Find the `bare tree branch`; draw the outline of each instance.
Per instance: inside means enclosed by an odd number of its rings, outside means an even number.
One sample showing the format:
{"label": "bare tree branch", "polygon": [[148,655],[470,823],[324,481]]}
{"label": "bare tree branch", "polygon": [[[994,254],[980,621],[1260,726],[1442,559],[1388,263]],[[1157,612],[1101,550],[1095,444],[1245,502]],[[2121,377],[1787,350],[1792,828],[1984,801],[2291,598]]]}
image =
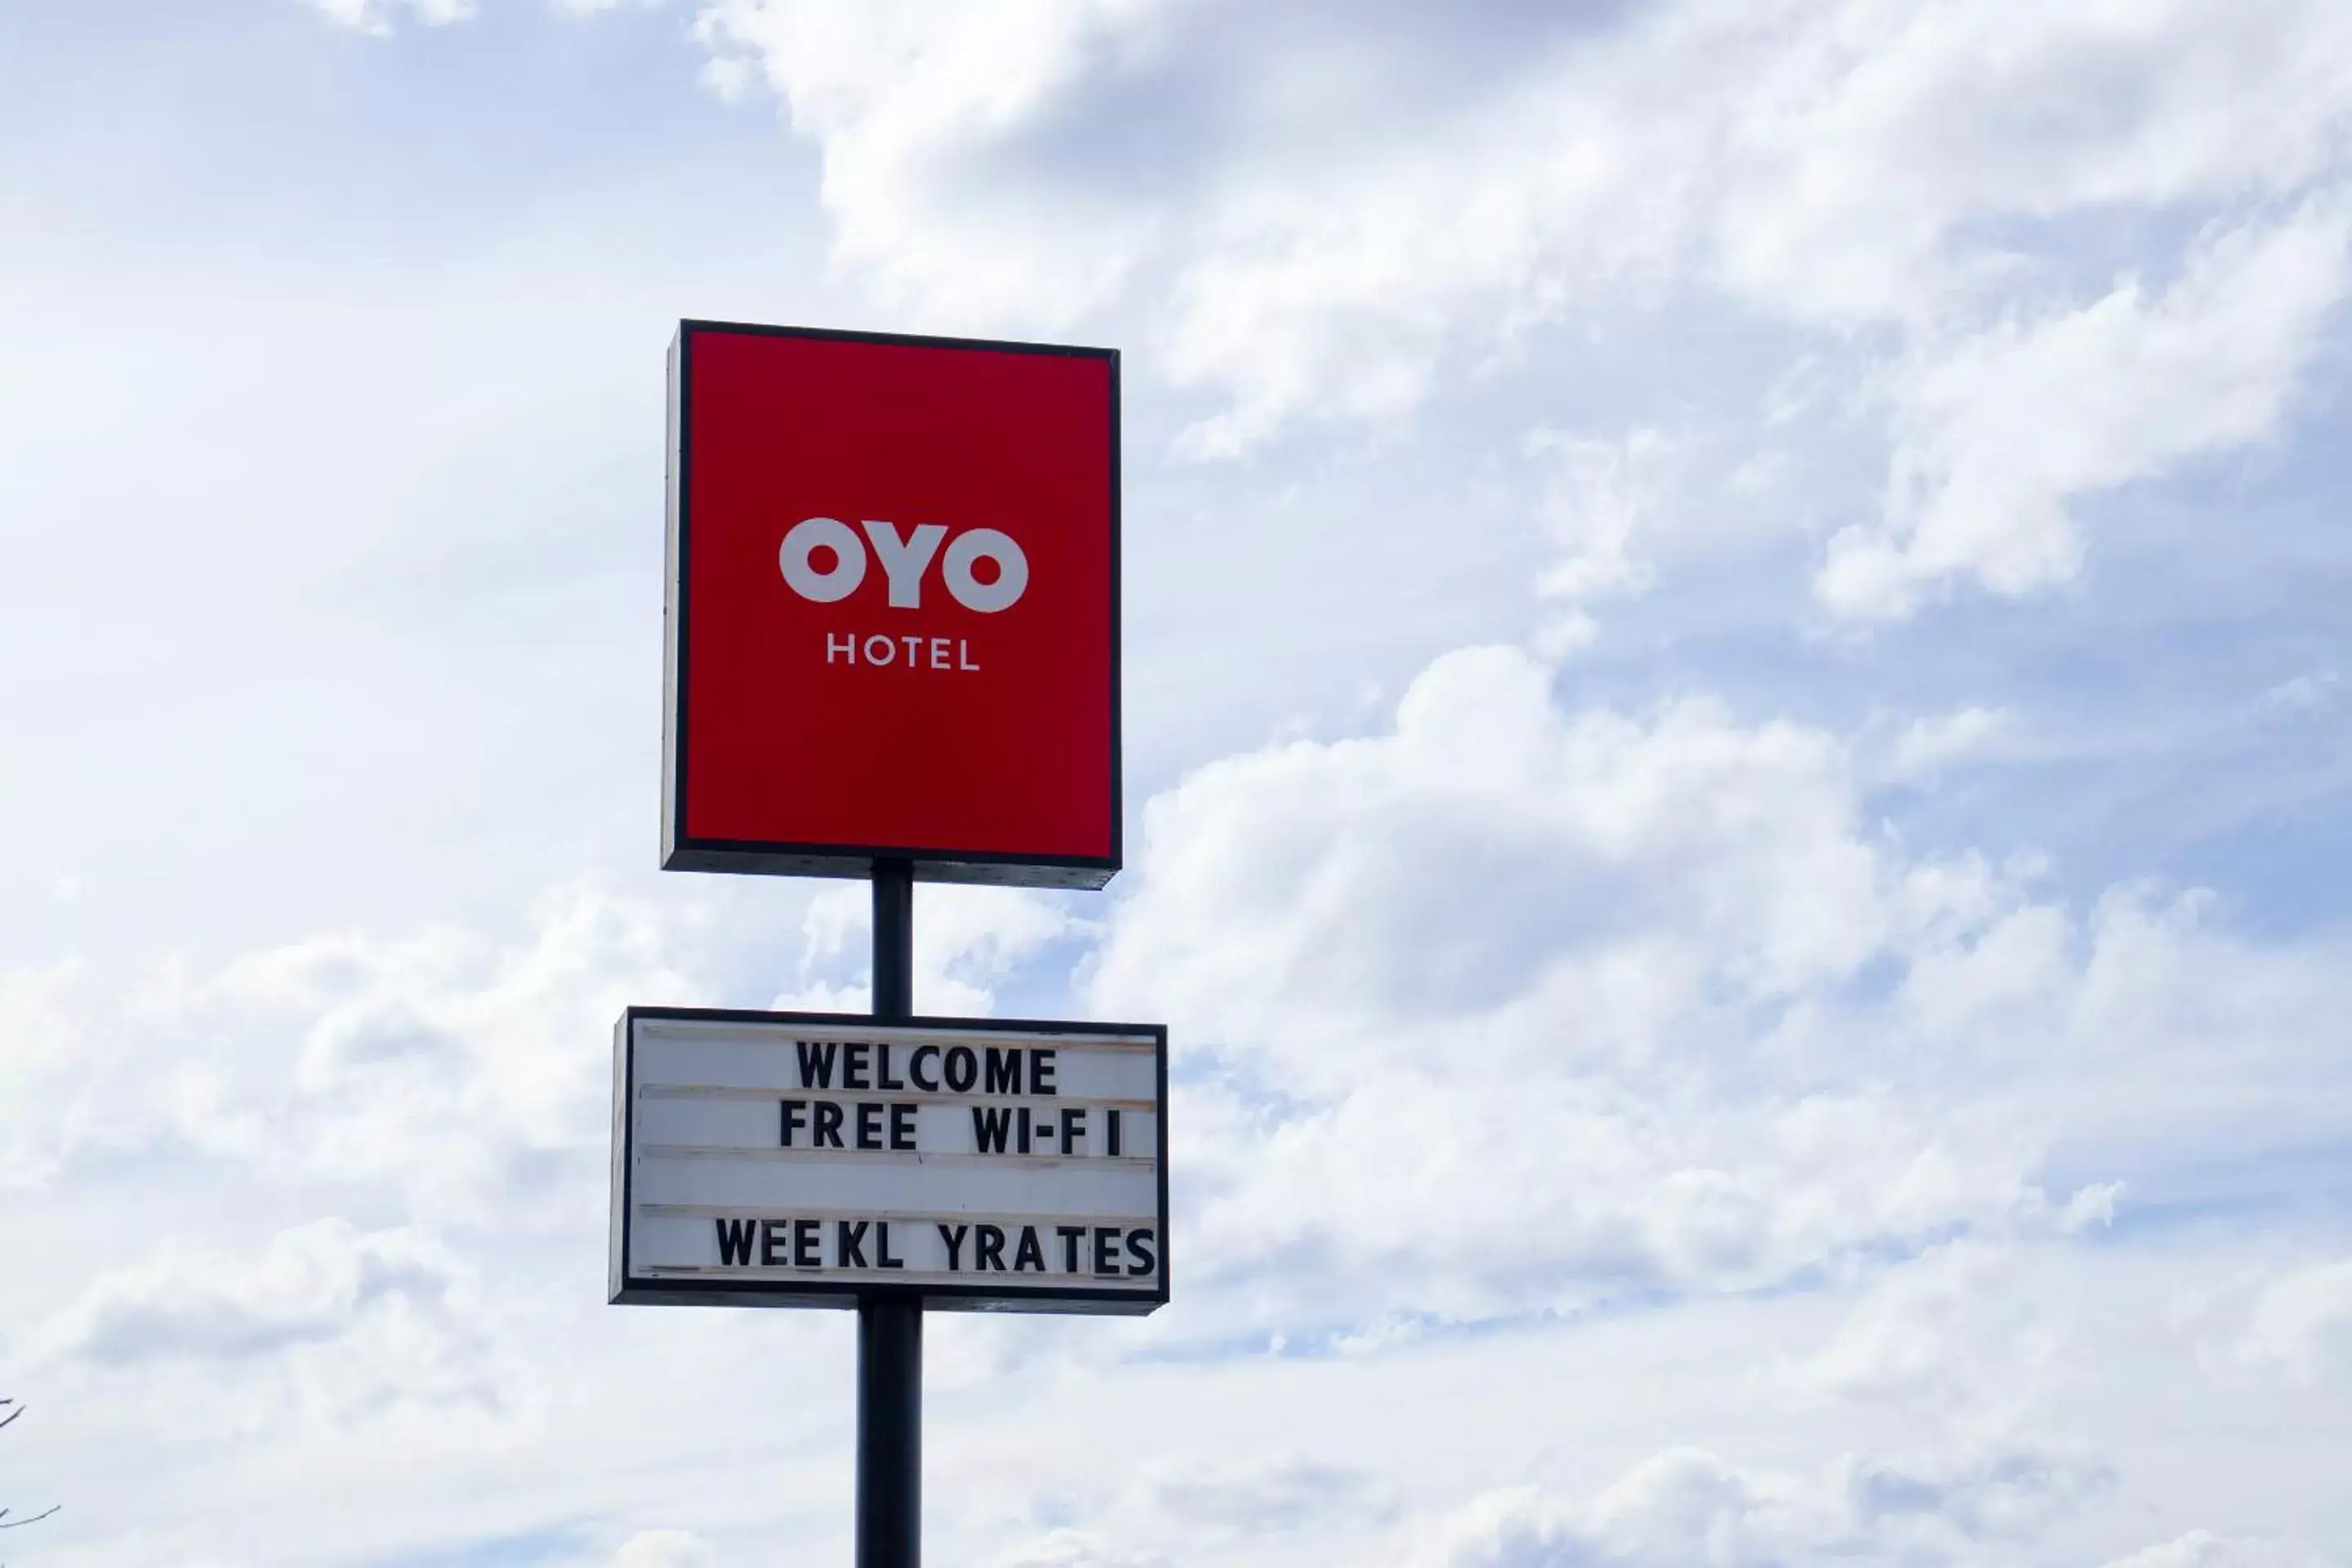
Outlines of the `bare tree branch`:
{"label": "bare tree branch", "polygon": [[[39,1522],[58,1513],[62,1505],[54,1505],[43,1512],[25,1518],[12,1520],[7,1517],[12,1510],[5,1506],[0,1506],[0,1530],[10,1530]],[[25,1412],[25,1407],[13,1398],[0,1398],[0,1411],[5,1411],[5,1415],[0,1415],[0,1429],[4,1429],[16,1421]]]}

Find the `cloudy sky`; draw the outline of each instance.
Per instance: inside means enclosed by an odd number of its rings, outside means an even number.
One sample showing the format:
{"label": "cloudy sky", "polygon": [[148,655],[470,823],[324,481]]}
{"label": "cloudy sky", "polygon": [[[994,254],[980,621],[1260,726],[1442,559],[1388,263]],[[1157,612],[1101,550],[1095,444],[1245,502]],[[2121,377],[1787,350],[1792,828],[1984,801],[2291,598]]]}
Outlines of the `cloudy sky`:
{"label": "cloudy sky", "polygon": [[2352,9],[2338,0],[14,0],[0,9],[0,1385],[30,1413],[0,1437],[0,1505],[64,1511],[1,1542],[44,1568],[661,1568],[846,1561],[854,1330],[846,1315],[615,1309],[602,1303],[610,1025],[624,1004],[865,1005],[863,888],[656,872],[663,350],[679,316],[1076,341],[1125,351],[1129,868],[1102,896],[927,889],[918,900],[919,1008],[1166,1021],[1174,1037],[1175,1303],[1144,1321],[932,1320],[926,1518],[932,1561],[998,1568],[1938,1565],[2294,1568],[2352,1563]]}

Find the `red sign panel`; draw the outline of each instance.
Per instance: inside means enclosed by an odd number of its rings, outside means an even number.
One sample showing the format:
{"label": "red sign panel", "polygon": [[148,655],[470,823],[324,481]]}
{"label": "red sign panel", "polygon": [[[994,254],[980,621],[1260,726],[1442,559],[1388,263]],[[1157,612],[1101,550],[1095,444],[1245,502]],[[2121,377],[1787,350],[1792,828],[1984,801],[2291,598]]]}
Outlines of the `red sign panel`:
{"label": "red sign panel", "polygon": [[877,858],[907,858],[929,879],[1099,888],[1119,867],[1117,352],[687,321],[672,347],[664,867],[679,869],[866,876]]}

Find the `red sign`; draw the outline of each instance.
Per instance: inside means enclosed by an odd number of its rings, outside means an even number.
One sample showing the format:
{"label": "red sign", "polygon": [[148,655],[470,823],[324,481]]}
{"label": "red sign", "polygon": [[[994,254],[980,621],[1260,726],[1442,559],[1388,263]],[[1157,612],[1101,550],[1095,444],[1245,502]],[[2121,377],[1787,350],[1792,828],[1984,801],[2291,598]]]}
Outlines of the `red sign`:
{"label": "red sign", "polygon": [[904,858],[929,879],[1099,888],[1118,868],[1118,355],[1110,351],[686,321],[672,347],[664,867],[683,869],[865,876],[877,858]]}

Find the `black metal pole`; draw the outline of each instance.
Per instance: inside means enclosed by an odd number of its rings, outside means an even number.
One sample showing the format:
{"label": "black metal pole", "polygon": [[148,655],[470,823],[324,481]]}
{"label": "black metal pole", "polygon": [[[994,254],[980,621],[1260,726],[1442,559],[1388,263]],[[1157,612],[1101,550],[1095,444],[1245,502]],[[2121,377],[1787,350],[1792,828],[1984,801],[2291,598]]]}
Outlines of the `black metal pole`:
{"label": "black metal pole", "polygon": [[[859,1303],[855,1558],[856,1568],[920,1568],[920,1521],[922,1310],[919,1300],[876,1299]],[[899,1022],[912,1017],[912,867],[907,860],[876,860],[873,874],[873,1015],[877,1022]]]}

